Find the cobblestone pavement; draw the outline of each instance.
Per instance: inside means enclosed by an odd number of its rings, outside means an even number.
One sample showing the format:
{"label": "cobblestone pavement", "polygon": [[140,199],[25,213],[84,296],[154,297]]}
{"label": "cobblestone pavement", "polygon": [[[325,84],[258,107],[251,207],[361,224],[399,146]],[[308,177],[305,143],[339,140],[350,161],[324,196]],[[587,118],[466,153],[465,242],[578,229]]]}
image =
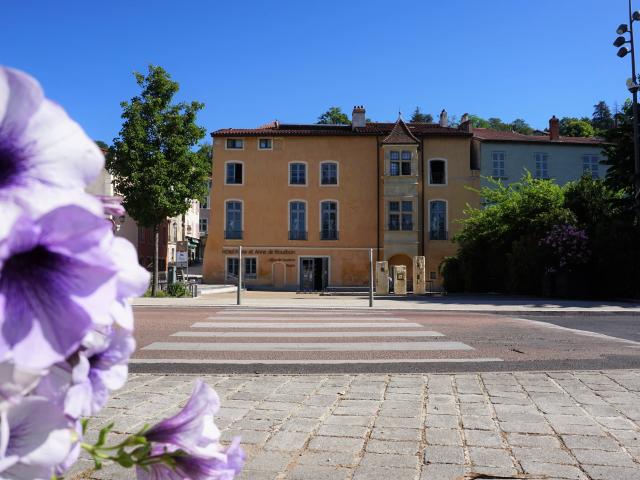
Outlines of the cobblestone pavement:
{"label": "cobblestone pavement", "polygon": [[[640,480],[640,370],[527,373],[344,375],[216,375],[203,377],[219,394],[223,403],[217,419],[224,441],[241,434],[248,457],[241,479],[349,479],[440,480],[464,478],[474,473],[502,478]],[[88,435],[93,440],[99,427],[113,421],[119,434],[133,431],[178,410],[188,397],[195,377],[182,375],[157,375],[135,374],[93,422]],[[107,465],[102,471],[92,472],[90,461],[82,458],[68,478],[114,479],[133,478],[133,472]]]}

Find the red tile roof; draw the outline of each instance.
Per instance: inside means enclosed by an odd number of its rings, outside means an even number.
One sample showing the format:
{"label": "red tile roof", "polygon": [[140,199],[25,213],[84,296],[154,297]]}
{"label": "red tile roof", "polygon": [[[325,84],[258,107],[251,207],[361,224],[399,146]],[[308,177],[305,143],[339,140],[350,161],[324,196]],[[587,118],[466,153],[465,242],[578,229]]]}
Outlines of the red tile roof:
{"label": "red tile roof", "polygon": [[[254,129],[238,129],[232,128],[216,130],[210,134],[214,137],[268,136],[388,136],[392,131],[396,123],[369,122],[365,127],[354,129],[349,125],[305,124],[285,124],[274,122]],[[442,127],[438,124],[424,123],[408,123],[407,126],[411,134],[417,137],[430,136],[456,136],[469,137],[470,134],[456,128]]]}
{"label": "red tile roof", "polygon": [[557,140],[551,140],[548,135],[526,135],[515,132],[500,131],[484,128],[472,128],[474,137],[484,141],[511,142],[539,143],[592,145],[596,146],[605,143],[602,138],[594,137],[568,137],[562,136]]}
{"label": "red tile roof", "polygon": [[400,145],[405,145],[418,144],[419,141],[404,121],[399,117],[389,135],[384,138],[382,142],[383,144]]}

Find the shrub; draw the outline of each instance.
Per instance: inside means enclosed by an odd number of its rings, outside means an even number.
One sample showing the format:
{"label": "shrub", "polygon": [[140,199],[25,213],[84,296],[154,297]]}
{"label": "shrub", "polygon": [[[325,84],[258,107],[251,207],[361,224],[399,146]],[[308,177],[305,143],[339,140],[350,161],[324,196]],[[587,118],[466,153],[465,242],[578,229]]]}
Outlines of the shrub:
{"label": "shrub", "polygon": [[173,283],[168,285],[167,292],[168,296],[175,297],[184,297],[190,295],[190,290],[185,284],[181,283]]}
{"label": "shrub", "polygon": [[460,292],[464,291],[465,284],[461,261],[456,257],[446,257],[439,266],[440,274],[444,277],[443,286],[447,292]]}

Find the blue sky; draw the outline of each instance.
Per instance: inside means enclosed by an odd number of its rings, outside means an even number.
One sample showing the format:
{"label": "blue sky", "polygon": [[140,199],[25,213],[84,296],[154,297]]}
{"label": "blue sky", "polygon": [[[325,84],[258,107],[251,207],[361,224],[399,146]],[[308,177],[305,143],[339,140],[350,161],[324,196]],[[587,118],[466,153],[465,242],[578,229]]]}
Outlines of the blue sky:
{"label": "blue sky", "polygon": [[0,63],[27,71],[41,80],[47,95],[63,105],[93,138],[109,141],[120,131],[120,102],[138,93],[132,71],[145,71],[149,63],[163,66],[182,87],[178,99],[202,101],[205,105],[198,122],[209,130],[228,127],[253,127],[277,118],[283,122],[314,122],[327,107],[337,105],[350,113],[353,104],[364,104],[369,118],[381,121],[395,120],[399,108],[407,118],[416,106],[435,115],[443,108],[458,116],[465,112],[511,120],[519,116],[538,128],[546,127],[549,116],[590,116],[597,100],[622,103],[627,96],[625,81],[629,75],[629,58],[619,59],[612,44],[616,26],[626,19],[626,0],[418,0],[412,1],[349,0],[189,1],[151,0],[67,1],[31,0],[3,2],[0,35]]}

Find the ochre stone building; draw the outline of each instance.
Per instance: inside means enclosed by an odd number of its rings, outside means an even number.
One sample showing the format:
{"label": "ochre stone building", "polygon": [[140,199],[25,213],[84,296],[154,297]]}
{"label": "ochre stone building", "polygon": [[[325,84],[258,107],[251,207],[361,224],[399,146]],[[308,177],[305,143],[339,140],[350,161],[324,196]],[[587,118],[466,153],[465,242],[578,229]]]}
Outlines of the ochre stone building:
{"label": "ochre stone building", "polygon": [[457,247],[450,240],[460,227],[455,220],[462,217],[465,205],[479,205],[479,196],[465,187],[479,187],[479,172],[470,155],[472,137],[468,122],[463,122],[459,128],[449,128],[444,117],[439,124],[405,123],[400,117],[396,123],[374,123],[365,121],[365,108],[354,107],[352,125],[282,124],[277,122],[253,129],[224,129],[213,132],[214,144],[210,221],[204,268],[204,281],[208,283],[232,282],[238,274],[238,245],[243,247],[244,277],[246,284],[281,289],[318,291],[330,286],[359,286],[369,284],[369,248],[374,250],[374,260],[388,260],[390,265],[405,264],[411,279],[412,256],[425,255],[427,277],[440,284],[438,268],[444,257],[455,253]]}

